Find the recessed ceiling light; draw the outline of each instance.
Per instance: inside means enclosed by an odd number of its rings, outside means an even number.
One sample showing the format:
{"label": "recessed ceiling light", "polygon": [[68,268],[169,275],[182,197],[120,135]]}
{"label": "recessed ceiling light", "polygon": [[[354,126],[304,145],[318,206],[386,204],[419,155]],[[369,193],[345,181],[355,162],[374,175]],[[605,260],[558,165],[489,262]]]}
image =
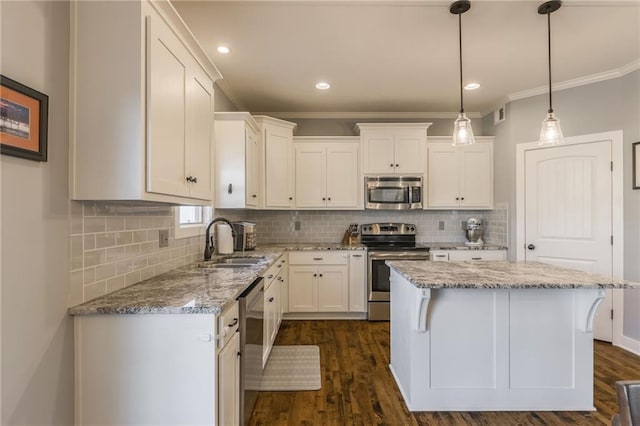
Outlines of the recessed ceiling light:
{"label": "recessed ceiling light", "polygon": [[464,87],[465,90],[474,90],[479,88],[480,86],[480,84],[476,82],[469,82],[471,83],[467,83]]}
{"label": "recessed ceiling light", "polygon": [[220,53],[226,54],[230,53],[230,48],[229,48],[225,46],[219,46],[218,48],[217,46],[217,51]]}
{"label": "recessed ceiling light", "polygon": [[326,90],[330,88],[331,87],[329,83],[325,82],[319,82],[317,83],[316,83],[315,87],[320,90]]}

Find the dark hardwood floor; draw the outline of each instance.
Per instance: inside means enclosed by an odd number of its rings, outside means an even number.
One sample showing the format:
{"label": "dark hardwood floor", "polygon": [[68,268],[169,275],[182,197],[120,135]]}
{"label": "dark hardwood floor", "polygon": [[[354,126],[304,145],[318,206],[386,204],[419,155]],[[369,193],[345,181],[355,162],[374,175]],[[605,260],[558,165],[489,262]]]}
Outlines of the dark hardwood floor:
{"label": "dark hardwood floor", "polygon": [[640,357],[605,343],[595,341],[595,367],[594,394],[596,411],[592,412],[420,412],[412,413],[407,410],[389,370],[389,322],[348,321],[283,321],[276,343],[280,345],[312,344],[320,347],[322,378],[322,389],[318,391],[288,392],[263,392],[259,396],[250,421],[251,425],[489,425],[608,425],[612,416],[617,410],[617,401],[614,388],[615,380],[640,379]]}

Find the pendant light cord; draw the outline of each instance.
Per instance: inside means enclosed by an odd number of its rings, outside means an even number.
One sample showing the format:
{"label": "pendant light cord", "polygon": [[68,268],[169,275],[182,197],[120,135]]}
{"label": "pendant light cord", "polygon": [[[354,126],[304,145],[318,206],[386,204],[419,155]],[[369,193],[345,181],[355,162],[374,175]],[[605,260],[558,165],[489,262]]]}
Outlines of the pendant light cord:
{"label": "pendant light cord", "polygon": [[552,79],[551,74],[551,28],[550,19],[551,13],[547,13],[548,23],[548,65],[549,87],[549,106],[548,113],[553,113],[552,102],[552,87],[551,83]]}
{"label": "pendant light cord", "polygon": [[460,113],[464,113],[463,100],[463,82],[462,59],[462,38],[461,19],[462,13],[458,13],[459,21],[459,52],[460,74]]}

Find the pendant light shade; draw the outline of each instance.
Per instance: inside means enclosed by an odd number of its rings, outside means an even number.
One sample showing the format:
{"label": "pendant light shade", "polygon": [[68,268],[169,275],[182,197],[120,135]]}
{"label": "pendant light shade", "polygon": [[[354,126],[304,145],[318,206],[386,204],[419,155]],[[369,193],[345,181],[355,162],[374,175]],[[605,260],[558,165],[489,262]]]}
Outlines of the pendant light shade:
{"label": "pendant light shade", "polygon": [[454,123],[453,141],[452,146],[469,145],[476,143],[471,124],[471,121],[464,112],[463,101],[463,88],[462,55],[462,32],[461,15],[469,10],[471,5],[469,0],[460,0],[451,4],[450,9],[450,13],[458,15],[459,31],[459,54],[460,76],[460,110],[457,118]]}
{"label": "pendant light shade", "polygon": [[539,6],[538,13],[547,15],[548,33],[548,72],[549,94],[549,108],[546,116],[542,123],[539,140],[539,145],[555,145],[563,143],[563,136],[559,119],[555,116],[552,104],[551,68],[551,30],[550,15],[561,7],[562,2],[558,0],[552,0],[546,2]]}

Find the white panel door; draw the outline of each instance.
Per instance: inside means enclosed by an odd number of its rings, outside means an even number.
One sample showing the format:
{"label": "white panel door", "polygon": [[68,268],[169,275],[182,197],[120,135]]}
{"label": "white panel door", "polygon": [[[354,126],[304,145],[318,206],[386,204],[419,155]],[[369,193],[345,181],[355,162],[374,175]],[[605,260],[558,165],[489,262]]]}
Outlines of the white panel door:
{"label": "white panel door", "polygon": [[447,143],[429,144],[428,151],[428,207],[459,207],[459,159],[458,150]]}
{"label": "white panel door", "polygon": [[349,292],[347,267],[343,266],[324,266],[318,268],[318,312],[349,312],[348,299],[348,290]]}
{"label": "white panel door", "polygon": [[459,154],[460,180],[460,185],[459,194],[461,207],[491,207],[493,200],[492,171],[492,161],[493,157],[492,144],[486,144],[478,143],[471,146],[461,148]]}
{"label": "white panel door", "polygon": [[357,207],[359,202],[359,189],[362,183],[358,178],[359,174],[358,159],[358,147],[353,144],[341,144],[337,145],[328,144],[326,154],[326,185],[327,207],[338,208],[344,208]]}
{"label": "white panel door", "polygon": [[245,191],[246,206],[257,207],[260,205],[259,181],[260,169],[260,156],[258,135],[256,133],[250,126],[245,124],[245,144],[246,148],[245,169],[246,186]]}
{"label": "white panel door", "polygon": [[318,308],[317,289],[317,267],[295,266],[289,266],[289,298],[288,302],[289,308],[289,312],[317,312]]}
{"label": "white panel door", "polygon": [[364,141],[365,147],[363,148],[365,153],[364,164],[364,173],[378,173],[389,174],[394,173],[395,168],[394,157],[394,141],[393,137],[389,131],[385,129],[381,129],[373,131],[368,131],[365,136]]}
{"label": "white panel door", "polygon": [[326,148],[321,144],[300,144],[295,147],[295,184],[296,190],[295,203],[296,207],[325,207],[327,202],[326,199]]}
{"label": "white panel door", "polygon": [[426,130],[406,130],[396,130],[394,140],[394,165],[396,174],[424,174],[425,162]]}
{"label": "white panel door", "polygon": [[187,170],[187,174],[193,178],[190,184],[190,196],[194,198],[209,200],[213,199],[213,126],[214,122],[213,83],[199,66],[193,62],[192,71],[189,75],[187,98],[187,139],[186,143],[189,161]]}
{"label": "white panel door", "polygon": [[[589,143],[526,151],[525,158],[525,230],[526,242],[525,259],[543,262],[612,277],[612,247],[611,243],[612,227],[612,196],[611,141]],[[594,337],[601,340],[612,341],[612,322],[610,318],[611,302],[611,291],[607,290],[607,300],[600,305],[594,324]]]}
{"label": "white panel door", "polygon": [[240,362],[239,358],[240,350],[240,336],[237,331],[231,339],[218,354],[218,424],[223,425],[235,425],[239,424],[240,409]]}
{"label": "white panel door", "polygon": [[190,58],[187,50],[175,34],[160,21],[149,19],[149,35],[148,94],[149,123],[147,133],[147,191],[180,196],[189,196],[189,187],[186,181],[187,158],[185,153],[187,67],[187,63]]}
{"label": "white panel door", "polygon": [[265,147],[265,173],[266,183],[265,207],[289,208],[294,205],[293,198],[294,193],[293,182],[293,160],[292,137],[289,131],[273,126],[266,125],[264,129]]}

